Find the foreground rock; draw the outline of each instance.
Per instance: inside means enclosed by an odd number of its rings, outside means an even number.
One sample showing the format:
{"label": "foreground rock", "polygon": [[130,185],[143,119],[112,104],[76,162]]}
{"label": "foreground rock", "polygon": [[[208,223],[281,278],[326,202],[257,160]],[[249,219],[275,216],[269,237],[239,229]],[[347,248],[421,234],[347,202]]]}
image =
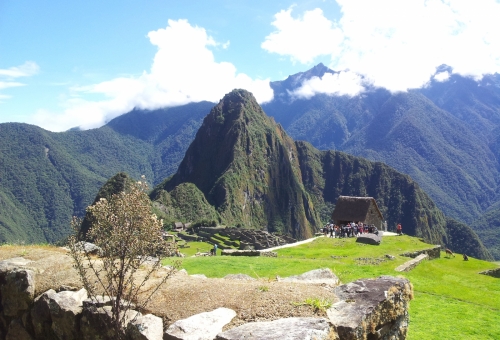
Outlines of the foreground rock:
{"label": "foreground rock", "polygon": [[334,292],[342,300],[333,305],[327,312],[328,317],[340,339],[405,339],[407,334],[409,318],[408,310],[409,302],[413,297],[413,290],[409,280],[387,276],[383,276],[375,279],[358,280],[348,284],[337,287]]}
{"label": "foreground rock", "polygon": [[196,339],[201,340],[211,340],[215,338],[217,334],[221,332],[223,327],[231,321],[236,316],[236,312],[227,308],[219,308],[211,312],[201,313],[190,317],[186,319],[180,320],[171,325],[165,332],[164,337],[165,340],[192,340]]}
{"label": "foreground rock", "polygon": [[293,340],[297,339],[312,340],[319,340],[328,339],[330,334],[330,326],[327,319],[321,318],[285,318],[267,322],[251,322],[232,329],[217,335],[216,339],[221,340],[259,339],[260,340]]}
{"label": "foreground rock", "polygon": [[40,296],[35,300],[35,304],[31,312],[35,333],[38,336],[46,336],[54,333],[58,339],[73,339],[77,338],[78,332],[78,326],[79,318],[82,312],[83,304],[83,300],[87,299],[87,293],[85,289],[76,292],[68,291],[64,291],[57,293],[51,289]]}
{"label": "foreground rock", "polygon": [[279,281],[286,282],[291,282],[311,284],[325,284],[333,286],[339,285],[340,281],[338,277],[328,268],[318,269],[310,271],[300,275],[292,276],[285,278],[278,278]]}
{"label": "foreground rock", "polygon": [[127,333],[131,340],[163,340],[163,324],[162,319],[156,316],[151,314],[146,315],[141,315],[136,318],[129,323],[127,329]]}

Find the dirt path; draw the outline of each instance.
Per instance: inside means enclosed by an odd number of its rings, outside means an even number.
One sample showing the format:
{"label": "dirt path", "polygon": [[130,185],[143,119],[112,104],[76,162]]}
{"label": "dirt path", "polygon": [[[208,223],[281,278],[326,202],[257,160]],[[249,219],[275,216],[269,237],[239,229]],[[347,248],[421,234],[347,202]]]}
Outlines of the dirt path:
{"label": "dirt path", "polygon": [[[303,244],[309,243],[313,241],[317,238],[320,237],[325,237],[322,235],[320,236],[319,236],[311,238],[301,241],[271,248],[263,249],[259,251],[263,252],[272,251],[284,248],[293,247]],[[383,234],[383,236],[397,236],[397,234],[393,232],[388,232],[384,231]]]}
{"label": "dirt path", "polygon": [[317,238],[320,237],[325,237],[323,236],[319,236],[315,237],[301,241],[300,241],[293,243],[287,244],[280,246],[260,250],[260,252],[264,252],[277,250],[279,249],[297,246],[303,244],[309,243],[313,241]]}

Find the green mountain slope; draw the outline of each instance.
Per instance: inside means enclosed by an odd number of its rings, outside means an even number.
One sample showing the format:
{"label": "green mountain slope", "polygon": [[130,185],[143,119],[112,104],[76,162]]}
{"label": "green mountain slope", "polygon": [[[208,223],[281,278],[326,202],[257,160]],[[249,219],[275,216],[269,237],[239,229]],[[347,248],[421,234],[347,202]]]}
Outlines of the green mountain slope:
{"label": "green mountain slope", "polygon": [[283,129],[265,114],[249,92],[242,90],[234,90],[223,98],[211,111],[203,123],[174,176],[162,184],[161,188],[170,192],[183,183],[193,183],[203,192],[209,203],[215,207],[224,223],[231,224],[239,223],[245,226],[260,228],[264,227],[272,231],[284,232],[301,239],[312,236],[314,229],[321,223],[311,201],[301,182],[300,169],[294,142],[286,134]]}

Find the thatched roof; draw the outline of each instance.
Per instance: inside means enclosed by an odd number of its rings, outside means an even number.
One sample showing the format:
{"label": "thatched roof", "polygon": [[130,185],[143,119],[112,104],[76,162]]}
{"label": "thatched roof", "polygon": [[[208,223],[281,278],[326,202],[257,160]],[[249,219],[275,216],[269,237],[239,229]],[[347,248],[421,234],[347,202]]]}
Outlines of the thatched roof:
{"label": "thatched roof", "polygon": [[372,202],[376,209],[376,213],[380,216],[381,220],[383,220],[383,216],[379,209],[375,200],[373,197],[363,197],[343,196],[339,196],[332,215],[333,220],[338,221],[364,221],[366,217],[371,204]]}

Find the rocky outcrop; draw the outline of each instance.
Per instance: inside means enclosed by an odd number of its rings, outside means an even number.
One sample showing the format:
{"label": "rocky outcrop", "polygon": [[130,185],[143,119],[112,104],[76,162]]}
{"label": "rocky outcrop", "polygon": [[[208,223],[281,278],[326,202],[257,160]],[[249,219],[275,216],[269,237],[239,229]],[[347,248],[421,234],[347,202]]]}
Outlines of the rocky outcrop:
{"label": "rocky outcrop", "polygon": [[429,256],[426,254],[420,254],[420,255],[413,259],[404,263],[396,268],[395,271],[402,272],[407,272],[411,270],[421,263],[423,261],[429,259]]}
{"label": "rocky outcrop", "polygon": [[429,256],[429,260],[440,258],[441,245],[435,245],[434,247],[421,250],[412,252],[408,252],[400,254],[400,256],[415,258],[420,255],[422,254],[426,254]]}
{"label": "rocky outcrop", "polygon": [[383,276],[376,279],[359,280],[338,287],[334,290],[340,301],[333,305],[327,312],[328,317],[338,337],[345,340],[360,339],[406,339],[409,317],[408,310],[409,302],[413,297],[413,288],[408,280],[394,277]]}

